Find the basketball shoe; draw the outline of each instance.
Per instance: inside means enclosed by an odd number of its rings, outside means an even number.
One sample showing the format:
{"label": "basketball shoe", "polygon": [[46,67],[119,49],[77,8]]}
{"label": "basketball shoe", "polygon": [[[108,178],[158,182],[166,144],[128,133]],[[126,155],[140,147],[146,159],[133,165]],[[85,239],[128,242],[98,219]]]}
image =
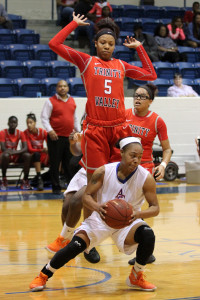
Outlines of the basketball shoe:
{"label": "basketball shoe", "polygon": [[100,256],[98,252],[95,247],[93,248],[89,251],[89,253],[84,252],[84,256],[87,261],[91,263],[98,263],[100,260]]}
{"label": "basketball shoe", "polygon": [[1,187],[0,186],[1,190],[5,190],[3,191],[7,190],[8,184],[7,178],[5,177],[2,178]]}
{"label": "basketball shoe", "polygon": [[30,283],[29,287],[33,293],[34,292],[41,291],[46,287],[46,283],[48,279],[48,276],[41,272],[40,272],[39,276],[38,276]]}
{"label": "basketball shoe", "polygon": [[32,190],[33,188],[30,184],[28,180],[24,180],[23,178],[20,188],[23,190]]}
{"label": "basketball shoe", "polygon": [[61,249],[65,247],[65,246],[69,244],[70,240],[67,239],[63,239],[65,238],[59,235],[56,240],[45,247],[46,249],[47,250],[52,253],[56,253],[57,252]]}
{"label": "basketball shoe", "polygon": [[144,279],[144,272],[136,272],[134,268],[133,266],[131,272],[129,276],[126,280],[126,284],[134,289],[136,289],[144,291],[153,291],[157,289],[158,288],[154,285],[150,283]]}

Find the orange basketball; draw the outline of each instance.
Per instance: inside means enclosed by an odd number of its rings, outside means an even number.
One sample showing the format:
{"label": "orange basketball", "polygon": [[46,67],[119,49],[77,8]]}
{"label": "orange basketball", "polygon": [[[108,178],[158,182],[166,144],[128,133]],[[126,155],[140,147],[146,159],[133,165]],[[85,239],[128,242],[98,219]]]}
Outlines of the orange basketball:
{"label": "orange basketball", "polygon": [[130,225],[129,221],[133,212],[133,208],[131,204],[130,204],[124,200],[120,199],[113,199],[115,200],[111,200],[106,203],[108,207],[105,209],[107,213],[106,212],[105,218],[104,220],[107,225],[115,229],[120,229]]}

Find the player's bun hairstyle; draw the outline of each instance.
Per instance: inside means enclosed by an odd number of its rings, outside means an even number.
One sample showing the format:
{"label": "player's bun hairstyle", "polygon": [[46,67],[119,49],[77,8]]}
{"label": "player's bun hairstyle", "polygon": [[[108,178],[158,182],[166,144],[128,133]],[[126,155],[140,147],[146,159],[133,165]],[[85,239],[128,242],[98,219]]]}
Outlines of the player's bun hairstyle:
{"label": "player's bun hairstyle", "polygon": [[27,120],[30,119],[31,119],[36,122],[36,115],[34,113],[31,113],[27,114]]}
{"label": "player's bun hairstyle", "polygon": [[137,89],[141,88],[145,89],[148,93],[150,98],[150,100],[154,100],[154,99],[157,94],[158,89],[157,86],[153,85],[155,84],[149,83],[145,85],[143,85],[138,87],[135,92],[137,91]]}
{"label": "player's bun hairstyle", "polygon": [[112,34],[108,32],[107,33],[107,34],[111,34],[115,39],[116,40],[118,39],[120,31],[118,26],[117,25],[111,18],[107,17],[100,20],[95,26],[95,30],[96,34],[95,37],[95,41],[97,41],[99,37],[103,34],[106,34],[106,31],[111,30]]}

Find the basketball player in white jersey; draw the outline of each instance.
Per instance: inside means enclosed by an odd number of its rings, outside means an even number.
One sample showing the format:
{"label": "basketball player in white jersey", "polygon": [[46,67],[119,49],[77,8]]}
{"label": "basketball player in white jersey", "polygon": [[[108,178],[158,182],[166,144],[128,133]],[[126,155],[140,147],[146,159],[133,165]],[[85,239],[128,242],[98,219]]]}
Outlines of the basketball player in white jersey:
{"label": "basketball player in white jersey", "polygon": [[[135,289],[146,291],[155,291],[157,287],[144,279],[144,271],[147,260],[154,250],[155,238],[153,231],[143,219],[157,216],[159,212],[159,206],[156,193],[156,184],[154,179],[151,174],[140,165],[143,151],[141,143],[139,139],[134,137],[123,138],[119,143],[122,158],[121,162],[111,163],[98,168],[93,174],[91,179],[87,186],[83,196],[83,204],[89,209],[93,211],[92,215],[83,221],[80,227],[75,230],[75,233],[70,243],[56,253],[49,263],[42,269],[38,277],[33,280],[29,286],[32,291],[39,291],[44,289],[48,279],[53,276],[54,272],[79,254],[87,249],[87,251],[101,243],[106,238],[111,237],[120,251],[130,256],[136,249],[136,261],[126,281],[127,285]],[[110,227],[104,222],[106,211],[106,201],[117,198],[121,198],[133,205],[133,211],[132,218],[129,225],[124,228],[117,230]],[[145,198],[149,205],[148,209],[140,210]]]}

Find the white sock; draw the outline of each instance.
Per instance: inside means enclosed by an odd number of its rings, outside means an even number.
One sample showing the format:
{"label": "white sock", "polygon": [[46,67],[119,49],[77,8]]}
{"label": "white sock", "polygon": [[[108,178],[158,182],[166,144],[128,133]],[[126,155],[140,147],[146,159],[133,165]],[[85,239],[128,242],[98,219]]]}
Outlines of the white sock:
{"label": "white sock", "polygon": [[141,265],[136,262],[135,261],[134,268],[137,273],[143,271],[144,271],[145,267],[145,265]]}
{"label": "white sock", "polygon": [[50,263],[49,263],[46,265],[46,269],[51,271],[53,274],[57,269],[52,268],[50,265]]}
{"label": "white sock", "polygon": [[66,225],[66,223],[64,223],[62,230],[60,234],[63,238],[64,236],[64,239],[68,239],[71,240],[73,236],[74,230],[74,228],[72,228]]}

